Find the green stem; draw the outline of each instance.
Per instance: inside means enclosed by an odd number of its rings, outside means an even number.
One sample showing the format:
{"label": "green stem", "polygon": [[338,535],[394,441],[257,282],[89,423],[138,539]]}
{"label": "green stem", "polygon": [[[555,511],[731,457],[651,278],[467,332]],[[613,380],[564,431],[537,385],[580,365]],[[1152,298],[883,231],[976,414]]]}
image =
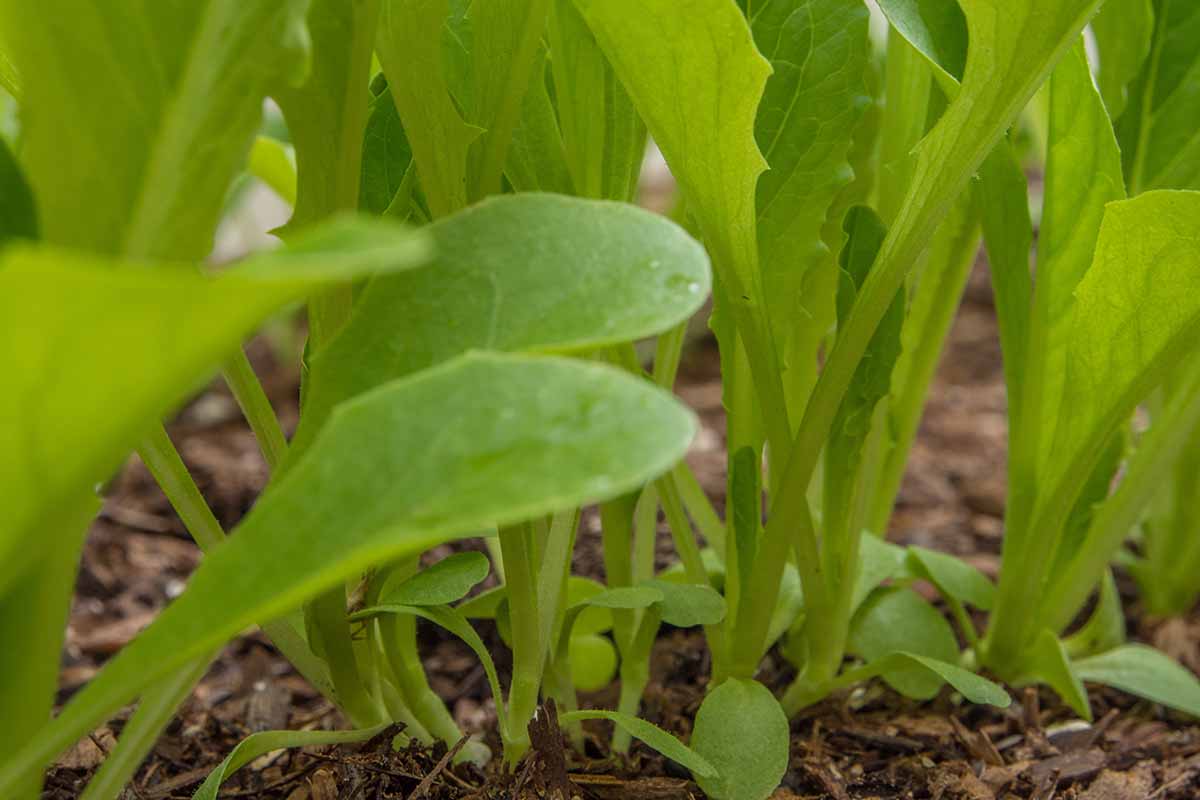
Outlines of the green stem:
{"label": "green stem", "polygon": [[208,552],[226,538],[220,523],[203,497],[162,425],[156,425],[149,433],[138,449],[138,454],[179,516],[188,532],[204,552]]}
{"label": "green stem", "polygon": [[286,455],[287,441],[281,425],[260,382],[243,350],[239,350],[232,360],[227,363],[223,374],[226,381],[254,434],[270,471],[276,471]]}
{"label": "green stem", "polygon": [[722,553],[725,549],[726,533],[725,527],[708,497],[704,491],[689,464],[685,461],[680,461],[673,470],[671,474],[683,505],[710,547]]}
{"label": "green stem", "polygon": [[305,605],[305,617],[308,627],[310,640],[327,665],[339,706],[346,712],[356,727],[369,727],[383,721],[381,705],[368,692],[361,672],[347,620],[346,593],[340,584],[333,590],[324,592]]}
{"label": "green stem", "polygon": [[[649,667],[652,648],[661,624],[661,613],[657,607],[652,607],[646,611],[630,643],[627,654],[622,657],[620,673],[621,684],[617,711],[632,716],[638,716],[644,691],[649,681]],[[611,746],[612,752],[627,753],[631,742],[631,736],[618,726],[614,731]]]}
{"label": "green stem", "polygon": [[508,579],[507,583],[513,647],[513,676],[509,694],[507,735],[505,739],[505,759],[511,765],[515,765],[529,748],[529,740],[527,727],[537,708],[541,675],[545,661],[541,643],[535,578],[530,551],[531,532],[528,523],[517,526],[500,528],[499,537]]}

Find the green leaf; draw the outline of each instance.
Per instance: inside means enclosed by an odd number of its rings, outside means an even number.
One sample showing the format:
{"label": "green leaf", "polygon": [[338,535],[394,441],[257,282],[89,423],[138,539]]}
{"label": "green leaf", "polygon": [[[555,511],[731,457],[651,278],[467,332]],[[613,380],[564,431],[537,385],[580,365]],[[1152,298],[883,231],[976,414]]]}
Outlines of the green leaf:
{"label": "green leaf", "polygon": [[756,48],[746,21],[735,6],[726,0],[576,0],[576,4],[672,169],[720,269],[736,264],[742,274],[721,277],[732,288],[734,279],[754,288],[759,284],[754,269],[755,189],[759,175],[767,167],[753,136],[757,108],[771,68]]}
{"label": "green leaf", "polygon": [[487,590],[462,602],[456,608],[466,619],[495,619],[499,606],[507,599],[507,586],[501,585]]}
{"label": "green leaf", "polygon": [[[1046,465],[1056,417],[1077,415],[1079,410],[1066,401],[1070,393],[1065,388],[1071,319],[1069,313],[1082,279],[1089,273],[1107,204],[1125,197],[1119,150],[1102,102],[1094,86],[1081,40],[1056,68],[1051,78],[1051,116],[1044,205],[1038,241],[1038,264],[1031,346],[1035,347],[1029,371],[1041,373],[1029,379],[1040,392],[1040,406],[1033,409],[1040,417],[1041,464]],[[1042,480],[1051,480],[1051,475],[1041,475]]]}
{"label": "green leaf", "polygon": [[1126,109],[1119,122],[1119,134],[1125,170],[1131,194],[1157,188],[1200,189],[1200,132],[1194,122],[1200,115],[1200,49],[1194,45],[1200,36],[1200,6],[1187,0],[1155,0],[1155,29],[1150,52],[1140,75],[1130,88]]}
{"label": "green leaf", "polygon": [[508,729],[504,699],[504,691],[500,684],[500,677],[496,670],[496,662],[492,661],[491,652],[467,619],[457,609],[446,606],[372,606],[350,615],[350,621],[369,619],[380,614],[407,614],[427,620],[460,638],[478,658],[487,679],[487,685],[492,691],[492,698],[496,704],[496,720],[501,731]]}
{"label": "green leaf", "polygon": [[260,134],[255,140],[248,159],[247,172],[257,178],[269,187],[286,203],[295,206],[297,191],[297,177],[294,153],[290,146],[280,141]]}
{"label": "green leaf", "polygon": [[366,608],[349,616],[352,622],[384,614],[395,614],[410,615],[433,622],[457,637],[471,649],[479,659],[492,692],[496,710],[497,720],[500,730],[507,730],[506,709],[504,695],[494,663],[487,645],[482,640],[466,618],[456,609],[444,606],[429,606],[425,607],[393,605],[383,605]]}
{"label": "green leaf", "polygon": [[1060,420],[1052,446],[1045,450],[1043,481],[1051,487],[1070,469],[1098,461],[1111,435],[1152,387],[1160,382],[1171,365],[1189,351],[1200,322],[1200,243],[1194,233],[1200,223],[1200,192],[1155,191],[1127,201],[1109,203],[1105,210],[1092,265],[1079,285],[1062,334],[1067,354]]}
{"label": "green leaf", "polygon": [[1000,686],[974,673],[950,663],[926,656],[907,652],[893,652],[874,661],[864,667],[846,674],[847,679],[851,677],[856,681],[879,675],[886,676],[917,667],[926,670],[939,680],[949,684],[970,702],[1005,708],[1011,704],[1011,698]]}
{"label": "green leaf", "polygon": [[385,588],[380,597],[380,604],[419,606],[447,605],[461,599],[475,586],[486,578],[490,569],[490,563],[484,554],[477,552],[463,552],[453,554],[422,570],[393,588]]}
{"label": "green leaf", "polygon": [[1144,645],[1130,644],[1075,662],[1074,667],[1079,677],[1083,680],[1114,687],[1200,718],[1200,683],[1194,674],[1160,651]]}
{"label": "green leaf", "polygon": [[762,406],[767,437],[781,456],[786,453],[791,432],[778,366],[777,347],[770,339],[756,237],[756,184],[766,165],[754,138],[755,115],[771,67],[755,47],[747,22],[738,8],[727,0],[575,0],[577,5],[668,163],[713,260],[718,289],[715,305],[725,325],[714,319],[714,327],[727,360],[737,349],[732,321],[744,346]]}
{"label": "green leaf", "polygon": [[778,786],[788,767],[790,736],[788,721],[778,701],[766,687],[754,681],[729,679],[708,694],[696,715],[691,747],[715,768],[716,777],[693,772],[700,786],[713,800],[765,800]]}
{"label": "green leaf", "polygon": [[955,0],[878,0],[879,6],[895,30],[928,59],[935,68],[935,74],[943,87],[949,87],[963,80],[968,56],[968,26],[963,11]]}
{"label": "green leaf", "polygon": [[579,635],[603,633],[611,629],[613,625],[612,608],[644,608],[661,599],[661,594],[655,590],[625,587],[607,589],[596,580],[570,575],[567,584],[567,609],[579,608],[578,616],[572,629],[572,635]]}
{"label": "green leaf", "polygon": [[368,83],[379,12],[379,0],[310,0],[307,21],[312,42],[309,75],[302,85],[280,89],[273,94],[284,115],[291,141],[295,147],[298,173],[297,196],[293,215],[283,235],[322,219],[334,212],[358,208],[363,138],[368,112]]}
{"label": "green leaf", "polygon": [[36,195],[44,239],[55,244],[138,258],[202,259],[208,255],[231,181],[241,171],[259,126],[264,96],[271,90],[302,78],[307,64],[306,0],[166,0],[149,4],[139,0],[122,0],[83,6],[71,0],[52,0],[46,5],[4,0],[0,13],[5,18],[7,50],[22,77],[22,160]]}
{"label": "green leaf", "polygon": [[[899,651],[934,659],[941,662],[953,663],[958,660],[959,652],[954,632],[947,620],[925,600],[909,588],[884,588],[872,595],[856,614],[851,625],[848,648],[870,664]],[[917,699],[929,699],[936,695],[944,681],[941,676],[910,660],[899,664],[893,669],[879,671],[885,682],[905,696]]]}
{"label": "green leaf", "polygon": [[625,90],[619,81],[572,0],[553,0],[548,34],[551,48],[555,98],[564,149],[575,193],[584,197],[625,201],[634,200],[646,145],[646,129]]}
{"label": "green leaf", "polygon": [[756,45],[773,67],[756,114],[755,139],[770,168],[758,180],[756,198],[760,266],[770,320],[776,341],[784,344],[786,369],[814,370],[816,350],[794,351],[800,341],[808,345],[825,330],[814,331],[796,342],[791,339],[814,313],[815,301],[801,291],[810,269],[833,269],[833,259],[820,235],[832,202],[853,177],[848,158],[853,133],[869,102],[864,77],[869,48],[868,11],[863,3],[844,0],[779,0],[753,5],[750,21]]}
{"label": "green leaf", "polygon": [[383,214],[393,202],[404,184],[405,177],[413,167],[412,149],[403,128],[389,86],[385,87],[369,101],[362,151],[362,168],[360,182],[359,208],[374,214]]}
{"label": "green leaf", "polygon": [[340,731],[269,731],[252,734],[241,741],[227,757],[209,775],[193,796],[193,800],[216,800],[222,783],[247,764],[272,751],[322,745],[359,743],[371,739],[386,730],[390,725],[386,724],[362,730]]}
{"label": "green leaf", "polygon": [[353,318],[329,346],[312,356],[305,413],[292,446],[293,458],[304,450],[336,404],[386,382],[442,362],[473,348],[514,352],[574,352],[632,340],[664,330],[690,316],[703,302],[709,287],[708,261],[702,248],[681,229],[662,217],[629,206],[548,195],[529,194],[491,199],[427,228],[436,245],[436,262],[412,280],[373,280],[359,297]]}
{"label": "green leaf", "polygon": [[657,591],[663,596],[659,603],[663,622],[681,628],[702,625],[712,625],[720,622],[725,618],[726,610],[724,598],[709,586],[679,583],[661,580],[650,580],[641,585]]}
{"label": "green leaf", "polygon": [[1126,630],[1124,612],[1112,572],[1108,569],[1100,585],[1099,599],[1087,622],[1073,634],[1063,641],[1069,656],[1073,659],[1080,659],[1116,648],[1126,641]]}
{"label": "green leaf", "polygon": [[546,80],[548,73],[545,48],[539,48],[530,83],[522,104],[521,113],[509,144],[504,172],[515,192],[536,191],[575,194],[554,104]]}
{"label": "green leaf", "polygon": [[570,637],[568,645],[572,682],[577,690],[584,691],[598,691],[609,685],[612,681],[617,669],[617,653],[612,643],[608,638],[595,634],[581,634]]}
{"label": "green leaf", "polygon": [[194,656],[218,645],[254,621],[278,616],[373,564],[417,554],[436,544],[493,524],[504,525],[631,491],[662,473],[683,455],[696,427],[693,416],[668,395],[642,380],[612,368],[562,359],[472,354],[405,380],[397,381],[341,406],[307,456],[265,494],[232,536],[203,561],[184,592],[138,639],[121,651],[21,755],[0,771],[0,795],[11,780],[51,758],[149,684]]}
{"label": "green leaf", "polygon": [[869,532],[862,532],[859,550],[859,563],[852,602],[850,608],[852,613],[858,609],[876,587],[899,574],[904,567],[906,556],[906,549],[890,543]]}
{"label": "green leaf", "polygon": [[581,710],[561,713],[559,717],[561,724],[567,724],[592,719],[608,720],[668,758],[680,764],[699,776],[712,777],[717,776],[717,770],[700,754],[684,745],[672,735],[651,723],[631,715],[618,712],[602,710]]}
{"label": "green leaf", "polygon": [[[905,309],[905,293],[900,289],[896,294],[859,364],[834,418],[826,449],[825,501],[826,527],[833,539],[852,538],[852,545],[842,557],[850,560],[855,558],[862,525],[860,469],[877,406],[890,392],[892,372],[900,355]],[[837,295],[837,313],[839,329],[849,317],[859,290],[865,282],[886,235],[886,227],[871,208],[855,205],[846,215],[843,226],[848,238],[839,259],[841,269]],[[835,558],[842,548],[824,550]],[[848,563],[834,568],[840,572],[848,567]]]}
{"label": "green leaf", "polygon": [[[11,247],[0,262],[0,316],[8,333],[0,339],[0,360],[12,370],[0,403],[2,418],[23,420],[21,425],[0,427],[0,477],[12,495],[0,511],[0,588],[55,540],[36,532],[60,529],[52,521],[91,502],[92,487],[108,478],[151,423],[184,398],[204,376],[211,373],[268,314],[322,286],[378,269],[419,265],[425,258],[424,238],[396,226],[346,220],[314,231],[291,247],[265,254],[211,279],[188,267],[120,263],[51,248]],[[114,364],[112,353],[121,353],[120,364]]]}
{"label": "green leaf", "polygon": [[5,141],[0,138],[0,247],[12,239],[36,239],[38,235],[38,223],[34,197],[21,169]]}
{"label": "green leaf", "polygon": [[[1026,178],[1012,145],[1005,141],[998,144],[982,165],[980,193],[983,229],[1000,335],[1006,389],[1009,397],[1022,399],[1028,353],[1029,325],[1033,294],[1030,261],[1033,237]],[[1014,438],[1021,435],[1022,419],[1020,401],[1009,403],[1008,412],[1010,429]]]}
{"label": "green leaf", "polygon": [[1155,15],[1152,0],[1107,0],[1091,23],[1099,58],[1097,81],[1108,113],[1114,120],[1120,117],[1126,105],[1128,86],[1138,75],[1150,52],[1155,28]]}
{"label": "green leaf", "polygon": [[1026,671],[1013,683],[1042,683],[1051,687],[1071,709],[1084,719],[1091,721],[1092,716],[1087,694],[1075,665],[1071,661],[1063,642],[1048,629],[1043,629],[1026,652],[1022,665]]}
{"label": "green leaf", "polygon": [[467,16],[472,32],[470,56],[473,82],[472,102],[468,107],[467,119],[484,131],[472,150],[469,195],[471,202],[499,192],[501,175],[512,136],[520,118],[524,99],[534,78],[541,80],[539,47],[552,0],[488,0],[470,4]]}
{"label": "green leaf", "polygon": [[990,610],[995,592],[995,586],[986,576],[973,566],[952,555],[914,546],[907,549],[908,564],[917,575],[928,580],[943,594],[985,611]]}
{"label": "green leaf", "polygon": [[421,184],[434,217],[444,216],[466,206],[468,195],[468,158],[471,146],[483,131],[463,120],[451,96],[442,46],[442,32],[449,10],[448,0],[381,0],[380,17],[376,51],[389,81],[392,97],[411,147]]}

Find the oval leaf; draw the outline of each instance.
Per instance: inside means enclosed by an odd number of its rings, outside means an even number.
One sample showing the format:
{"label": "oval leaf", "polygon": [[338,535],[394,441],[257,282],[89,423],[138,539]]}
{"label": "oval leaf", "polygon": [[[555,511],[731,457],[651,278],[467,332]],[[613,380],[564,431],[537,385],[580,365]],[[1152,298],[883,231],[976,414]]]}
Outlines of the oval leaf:
{"label": "oval leaf", "polygon": [[1200,683],[1194,674],[1160,651],[1144,645],[1130,644],[1075,662],[1073,666],[1080,679],[1113,687],[1178,710],[1200,718]]}
{"label": "oval leaf", "polygon": [[678,627],[687,627],[716,624],[724,619],[726,612],[726,605],[723,597],[711,587],[658,580],[652,580],[641,584],[661,593],[663,598],[660,603],[663,622]]}
{"label": "oval leaf", "polygon": [[[866,601],[853,620],[847,648],[871,664],[897,651],[912,652],[944,662],[957,661],[959,654],[957,641],[949,622],[924,599],[908,588],[889,588],[880,590]],[[929,699],[936,695],[943,682],[939,675],[931,673],[921,665],[900,662],[896,668],[877,672],[887,684],[906,696],[918,699]]]}
{"label": "oval leaf", "polygon": [[380,598],[381,603],[418,606],[446,605],[462,598],[475,586],[487,577],[490,567],[489,561],[484,554],[472,551],[453,554],[410,577]]}
{"label": "oval leaf", "polygon": [[715,800],[764,800],[777,788],[788,766],[790,735],[788,721],[780,704],[766,687],[754,681],[729,679],[708,694],[697,713],[692,740],[693,749],[714,766],[718,774],[715,778],[694,772],[698,785]]}
{"label": "oval leaf", "polygon": [[233,536],[207,557],[192,577],[188,588],[137,640],[123,650],[0,775],[0,784],[43,764],[150,683],[191,658],[214,648],[256,620],[276,617],[375,563],[418,553],[434,545],[493,524],[509,524],[571,506],[613,497],[643,485],[681,458],[696,429],[693,416],[668,395],[639,379],[609,367],[563,359],[473,354],[442,367],[379,389],[340,408],[311,453],[264,495]]}
{"label": "oval leaf", "polygon": [[933,584],[941,593],[985,611],[990,610],[996,587],[984,574],[971,565],[954,556],[911,545],[907,550],[908,564],[913,572]]}
{"label": "oval leaf", "polygon": [[574,352],[637,339],[660,332],[688,318],[704,301],[710,286],[708,259],[700,245],[668,219],[626,205],[541,194],[493,198],[427,228],[435,243],[435,261],[427,271],[411,273],[411,280],[373,280],[364,291],[346,328],[312,359],[304,415],[292,449],[296,452],[307,446],[337,404],[381,384],[437,364],[473,349],[510,352]]}
{"label": "oval leaf", "polygon": [[612,681],[617,669],[617,654],[611,641],[605,637],[594,634],[570,636],[568,644],[572,680],[576,688],[581,691],[597,691],[604,688]]}

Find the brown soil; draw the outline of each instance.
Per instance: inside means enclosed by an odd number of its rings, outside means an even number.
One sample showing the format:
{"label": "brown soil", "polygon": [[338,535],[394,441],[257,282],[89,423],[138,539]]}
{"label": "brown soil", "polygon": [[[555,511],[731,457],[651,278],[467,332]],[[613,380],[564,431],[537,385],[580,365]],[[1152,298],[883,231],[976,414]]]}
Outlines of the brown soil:
{"label": "brown soil", "polygon": [[[932,703],[916,704],[874,682],[829,699],[794,720],[791,765],[777,798],[927,798],[951,800],[1132,800],[1200,797],[1200,726],[1116,692],[1092,691],[1097,724],[1080,723],[1050,692],[1026,690],[1008,711],[954,704],[948,693]],[[980,268],[973,277],[938,374],[889,533],[891,539],[955,552],[994,577],[999,563],[1004,493],[1005,403],[993,310],[986,275]],[[230,781],[221,796],[326,800],[333,798],[492,798],[570,794],[598,798],[689,798],[703,795],[680,768],[636,744],[629,759],[609,756],[603,724],[597,724],[582,756],[562,747],[560,738],[540,730],[534,756],[514,775],[493,764],[485,773],[471,766],[450,766],[445,747],[392,752],[388,735],[360,747],[314,748],[265,756]],[[117,479],[88,539],[70,622],[60,684],[60,701],[68,697],[182,589],[200,557],[144,467],[134,458]],[[126,798],[188,798],[211,768],[244,736],[258,730],[337,727],[340,716],[254,632],[229,644],[145,762]],[[223,524],[232,525],[247,511],[267,477],[253,440],[228,393],[217,384],[183,412],[170,431]],[[701,635],[670,630],[658,641],[643,715],[684,738],[704,692],[708,665]],[[494,726],[494,709],[479,663],[460,643],[425,628],[423,645],[431,681],[467,732],[488,731]],[[724,493],[723,427],[715,347],[702,341],[685,358],[678,393],[700,413],[705,426],[689,457],[707,490],[719,501]],[[120,717],[72,749],[49,773],[45,798],[75,798],[121,730]],[[1122,585],[1133,634],[1164,648],[1195,670],[1200,666],[1200,617],[1162,623],[1144,618],[1129,585]],[[286,423],[295,419],[296,374],[279,366],[261,341],[251,355]],[[575,562],[578,572],[601,576],[598,525],[585,518]],[[780,687],[788,676],[782,661],[767,660],[762,679]],[[616,697],[611,689],[583,699],[611,707]],[[501,652],[494,630],[480,631]],[[660,558],[670,559],[669,540],[664,539]]]}

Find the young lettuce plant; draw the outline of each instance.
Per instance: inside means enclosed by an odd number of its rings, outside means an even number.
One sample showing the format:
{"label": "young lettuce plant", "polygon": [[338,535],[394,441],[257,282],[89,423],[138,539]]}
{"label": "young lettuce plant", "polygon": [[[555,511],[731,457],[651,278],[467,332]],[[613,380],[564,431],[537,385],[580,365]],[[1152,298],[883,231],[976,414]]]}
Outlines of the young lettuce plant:
{"label": "young lettuce plant", "polygon": [[[1105,61],[1115,64],[1112,89],[1104,97],[1114,122],[1121,148],[1123,173],[1131,196],[1155,189],[1200,189],[1200,147],[1195,140],[1193,123],[1200,111],[1200,53],[1194,45],[1194,34],[1200,24],[1200,8],[1177,2],[1115,4],[1100,15],[1108,24],[1092,26],[1099,32],[1112,30],[1111,35],[1098,38],[1101,61],[1101,85],[1104,89]],[[1173,371],[1147,405],[1152,429],[1136,442],[1135,449],[1177,448],[1171,443],[1185,437],[1188,441],[1165,477],[1141,524],[1140,555],[1127,561],[1150,612],[1165,615],[1186,613],[1200,595],[1200,555],[1197,544],[1195,476],[1200,443],[1195,432],[1189,434],[1187,412],[1177,409],[1195,395],[1196,358],[1189,358]],[[1139,47],[1122,46],[1115,33],[1119,27],[1139,35],[1125,34],[1125,40],[1137,42]]]}
{"label": "young lettuce plant", "polygon": [[[1124,629],[1107,565],[1178,457],[1200,413],[1196,382],[1172,394],[1157,423],[1127,458],[1124,428],[1134,410],[1184,360],[1200,320],[1190,299],[1200,278],[1200,255],[1191,232],[1200,222],[1200,192],[1152,190],[1127,200],[1120,150],[1101,95],[1095,86],[1081,43],[1056,68],[1051,83],[1044,212],[1038,238],[1036,280],[1031,279],[1027,250],[1032,238],[1024,180],[1010,152],[999,150],[984,168],[985,230],[992,263],[1010,403],[1009,483],[1003,561],[991,621],[978,653],[983,664],[1011,683],[1039,681],[1051,685],[1082,717],[1091,715],[1082,681],[1105,683],[1194,714],[1200,712],[1200,685],[1188,672],[1157,651],[1123,643]],[[1098,586],[1102,596],[1089,623],[1069,639],[1060,638]],[[1114,490],[1109,487],[1123,461],[1123,473]]]}
{"label": "young lettuce plant", "polygon": [[[726,621],[711,638],[716,686],[724,679],[751,680],[767,647],[793,620],[778,624],[775,610],[789,607],[790,556],[794,553],[805,621],[798,631],[804,664],[789,703],[792,711],[837,687],[862,576],[891,577],[887,570],[867,569],[860,555],[863,528],[886,520],[903,457],[956,295],[932,296],[962,280],[971,246],[951,247],[925,282],[917,269],[931,236],[944,223],[947,241],[971,241],[971,223],[945,224],[972,175],[1094,11],[1096,2],[1019,3],[999,14],[987,0],[966,3],[957,82],[954,68],[933,70],[899,40],[888,49],[897,73],[886,80],[898,99],[887,127],[901,134],[888,148],[879,189],[882,214],[856,209],[845,226],[852,240],[842,248],[841,219],[863,188],[844,190],[856,121],[848,112],[865,93],[860,77],[867,48],[865,12],[857,2],[832,3],[812,14],[814,3],[736,4],[713,0],[690,3],[687,14],[671,3],[579,2],[585,18],[679,181],[684,202],[712,255],[716,277],[714,329],[721,347],[729,422],[730,504],[724,539]],[[938,682],[949,677],[970,696],[1006,702],[977,678],[931,654],[881,653],[873,650],[866,671],[848,674],[850,681],[897,669],[929,671]],[[897,307],[921,320],[900,335],[911,342],[898,391],[893,383]],[[887,440],[871,429],[891,412],[901,421],[891,465],[880,467],[878,454]],[[922,33],[903,3],[886,4],[900,33],[917,47]],[[815,97],[825,101],[804,105],[829,116],[818,129],[786,109]],[[808,21],[834,19],[843,14],[859,39],[842,26],[814,32]],[[689,580],[702,585],[709,580],[694,557],[683,556]],[[926,120],[941,107],[933,83],[951,99],[927,133]],[[820,374],[817,357],[833,326],[837,329]],[[770,503],[765,529],[759,523],[762,492]],[[901,399],[880,413],[880,399],[890,393]],[[915,274],[912,301],[899,293]],[[853,76],[849,87],[821,79]],[[830,251],[845,252],[841,270]],[[824,458],[823,481],[814,483]]]}

